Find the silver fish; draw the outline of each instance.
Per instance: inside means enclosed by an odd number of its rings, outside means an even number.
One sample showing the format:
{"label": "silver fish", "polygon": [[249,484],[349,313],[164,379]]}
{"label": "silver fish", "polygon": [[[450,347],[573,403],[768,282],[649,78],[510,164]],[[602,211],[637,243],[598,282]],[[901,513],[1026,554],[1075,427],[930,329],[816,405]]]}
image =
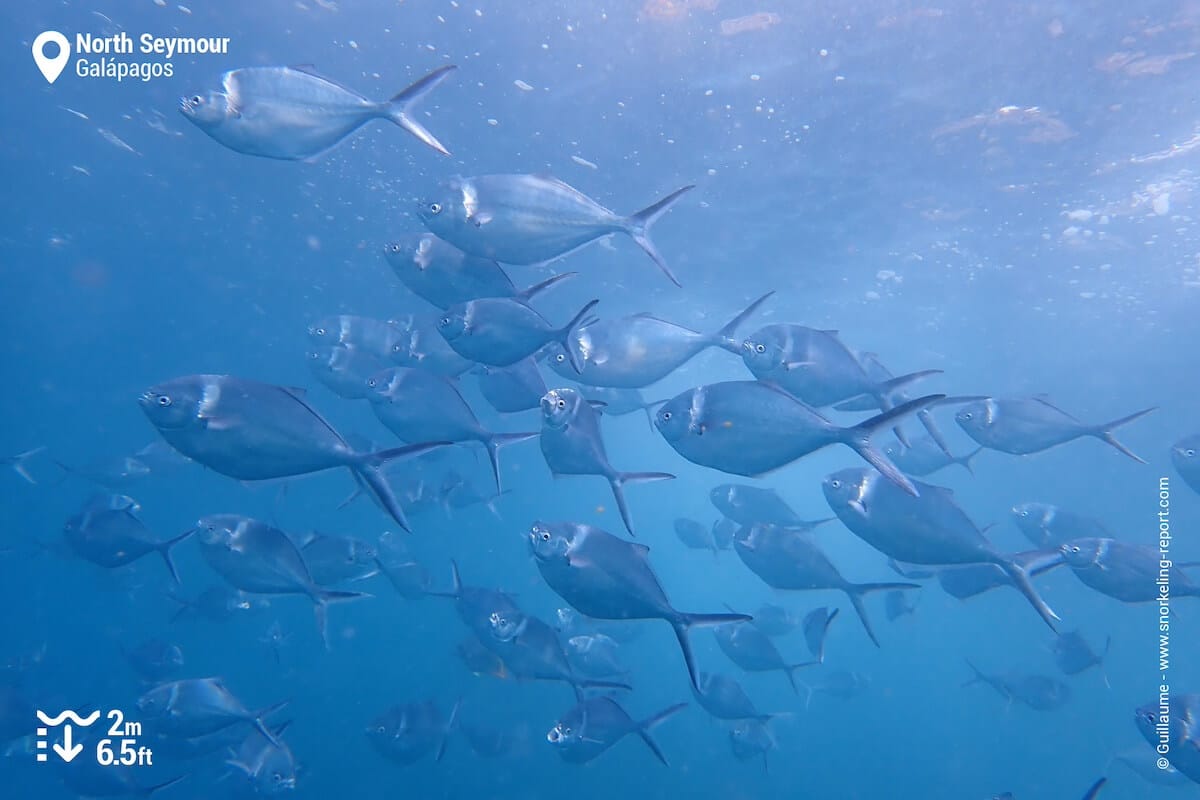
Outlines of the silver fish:
{"label": "silver fish", "polygon": [[450,65],[433,71],[385,102],[375,102],[348,88],[304,68],[282,67],[254,67],[231,70],[222,75],[220,89],[181,98],[178,106],[183,115],[216,141],[237,152],[284,160],[304,160],[316,158],[372,119],[387,119],[400,126],[440,153],[450,155],[445,147],[411,115],[414,105],[457,67]]}
{"label": "silver fish", "polygon": [[1007,453],[1021,455],[1037,453],[1082,437],[1098,438],[1139,463],[1147,463],[1119,442],[1112,431],[1157,409],[1148,408],[1113,421],[1096,425],[1086,424],[1053,405],[1044,397],[1017,397],[1013,398],[990,398],[968,404],[958,411],[955,418],[960,427],[979,444],[985,447]]}
{"label": "silver fish", "polygon": [[606,235],[624,233],[631,236],[673,283],[680,284],[649,237],[650,226],[685,193],[694,187],[690,185],[679,189],[652,205],[629,216],[620,216],[560,180],[536,175],[500,174],[464,178],[457,177],[443,184],[436,195],[420,202],[417,213],[430,231],[468,253],[509,264],[528,265],[545,262],[567,254]]}

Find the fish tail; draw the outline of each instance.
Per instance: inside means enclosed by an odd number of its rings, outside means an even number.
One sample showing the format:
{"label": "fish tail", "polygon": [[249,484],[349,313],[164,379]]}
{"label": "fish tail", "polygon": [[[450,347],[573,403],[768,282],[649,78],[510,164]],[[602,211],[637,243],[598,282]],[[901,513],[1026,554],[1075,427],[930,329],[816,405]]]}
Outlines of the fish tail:
{"label": "fish tail", "polygon": [[533,285],[516,294],[513,298],[522,302],[527,302],[561,281],[577,276],[577,272],[566,272],[551,277],[543,281]]}
{"label": "fish tail", "polygon": [[428,590],[422,592],[427,596],[455,599],[459,599],[462,595],[463,588],[456,560],[451,559],[451,566],[452,587],[449,592],[439,592]]}
{"label": "fish tail", "polygon": [[444,757],[451,735],[457,727],[459,714],[463,701],[460,696],[456,701],[452,709],[443,732],[442,738],[434,761],[440,762]]}
{"label": "fish tail", "polygon": [[[540,432],[526,432],[524,433],[491,433],[483,441],[488,453],[495,480],[497,493],[503,493],[501,482],[501,473],[499,461],[499,449],[508,444],[527,440],[540,435]],[[448,507],[448,496],[446,502]]]}
{"label": "fish tail", "polygon": [[616,473],[609,481],[623,522],[630,535],[636,537],[623,489],[626,483],[635,483],[674,479],[674,474],[656,472],[632,472],[628,473]]}
{"label": "fish tail", "polygon": [[688,703],[677,703],[638,723],[637,732],[639,736],[660,762],[666,766],[670,765],[658,744],[650,735],[650,731],[680,711],[687,707]]}
{"label": "fish tail", "polygon": [[628,683],[617,681],[595,680],[588,679],[579,681],[576,686],[581,689],[605,689],[627,691],[632,691],[633,687]]}
{"label": "fish tail", "polygon": [[802,668],[818,665],[821,661],[814,660],[787,665],[783,668],[789,682],[794,692],[798,697],[800,693],[794,672]]}
{"label": "fish tail", "polygon": [[979,455],[985,448],[981,446],[977,448],[972,452],[961,457],[953,457],[952,462],[960,465],[971,474],[974,475],[972,463],[975,457]]}
{"label": "fish tail", "polygon": [[904,582],[881,582],[873,583],[851,584],[844,589],[862,623],[865,630],[876,647],[881,646],[870,622],[863,599],[866,594],[878,591],[914,589],[921,587],[917,584]]}
{"label": "fish tail", "polygon": [[936,394],[926,396],[906,402],[854,426],[841,429],[842,441],[854,450],[884,476],[913,496],[919,496],[918,491],[912,483],[871,440],[872,435],[883,428],[890,427],[899,420],[918,411],[934,404],[946,395]]}
{"label": "fish tail", "polygon": [[599,303],[599,299],[593,299],[584,306],[568,323],[557,331],[555,338],[562,345],[570,360],[572,367],[577,374],[583,372],[583,365],[580,361],[579,354],[571,341],[571,335],[577,327],[583,324],[588,312]]}
{"label": "fish tail", "polygon": [[178,604],[179,607],[171,615],[168,620],[169,623],[175,623],[189,610],[194,608],[195,604],[191,601],[180,597],[168,591],[165,595],[171,600]]}
{"label": "fish tail", "polygon": [[416,455],[451,443],[448,442],[428,442],[408,445],[369,453],[356,453],[349,465],[360,487],[370,493],[404,531],[412,532],[403,510],[390,485],[379,469],[384,464],[392,460]]}
{"label": "fish tail", "polygon": [[971,670],[973,674],[973,677],[961,684],[961,687],[967,687],[979,683],[989,683],[988,678],[968,659],[964,659],[965,662]]}
{"label": "fish tail", "polygon": [[362,598],[371,597],[372,595],[358,592],[326,590],[315,586],[311,595],[315,605],[314,612],[319,633],[326,650],[330,650],[330,644],[328,636],[328,607],[329,603],[342,602]]}
{"label": "fish tail", "polygon": [[251,723],[256,729],[276,747],[281,747],[282,745],[276,735],[265,722],[265,718],[287,706],[291,700],[283,700],[272,705],[251,713],[247,721]]}
{"label": "fish tail", "polygon": [[[23,479],[34,486],[38,483],[27,470],[26,463],[32,457],[46,450],[46,446],[40,446],[12,456],[0,458],[0,463],[6,464]],[[64,471],[74,472],[57,461],[55,461]]]}
{"label": "fish tail", "polygon": [[[935,374],[940,374],[943,370],[925,370],[898,376],[876,384],[875,389],[877,402],[880,409],[886,411],[894,408],[893,395],[913,382],[922,378]],[[892,431],[900,444],[907,448],[912,447],[906,435],[901,426],[895,426]],[[944,448],[944,442],[939,444]]]}
{"label": "fish tail", "polygon": [[713,343],[740,357],[742,350],[742,343],[735,338],[738,328],[768,299],[774,294],[773,290],[763,295],[753,302],[713,335]]}
{"label": "fish tail", "polygon": [[447,65],[427,74],[394,96],[381,107],[381,114],[413,135],[428,146],[445,155],[450,155],[449,151],[422,125],[410,116],[415,104],[440,83],[457,67],[453,65]]}
{"label": "fish tail", "polygon": [[[825,645],[829,630],[833,622],[837,617],[841,610],[836,608],[832,612],[827,614],[824,624],[821,630],[819,638],[815,642],[808,642],[810,649],[817,660],[817,664],[823,664],[825,657]],[[810,696],[811,698],[811,689],[809,689]],[[805,630],[807,640],[807,629],[806,632]]]}
{"label": "fish tail", "polygon": [[928,409],[923,409],[917,413],[918,419],[942,452],[953,461],[954,457],[946,441],[944,436],[937,425],[931,413]]}
{"label": "fish tail", "polygon": [[750,615],[734,613],[721,613],[703,614],[685,613],[679,612],[674,620],[670,620],[685,660],[691,682],[697,691],[701,691],[699,686],[698,673],[688,635],[690,628],[697,626],[707,626],[718,625],[733,622],[746,622],[754,620]]}
{"label": "fish tail", "polygon": [[185,540],[197,532],[198,528],[193,528],[188,530],[176,537],[161,543],[156,548],[163,559],[166,566],[172,577],[177,585],[181,583],[178,573],[171,554],[171,549],[176,545]]}
{"label": "fish tail", "polygon": [[1125,425],[1157,409],[1157,407],[1151,407],[1108,423],[1097,426],[1088,433],[1100,439],[1137,462],[1144,464],[1148,463],[1129,449],[1115,438],[1113,431],[1117,428]]}
{"label": "fish tail", "polygon": [[1104,787],[1107,782],[1107,777],[1102,777],[1089,787],[1089,788],[1081,800],[1095,800],[1100,790]]}
{"label": "fish tail", "polygon": [[694,188],[694,185],[687,185],[675,191],[648,207],[630,216],[626,221],[626,229],[635,242],[643,249],[666,276],[678,287],[683,286],[673,273],[649,237],[649,229],[658,218],[663,214],[684,194]]}
{"label": "fish tail", "polygon": [[1026,598],[1050,628],[1057,633],[1056,622],[1061,619],[1056,614],[1041,597],[1031,582],[1028,570],[1022,565],[1011,559],[1002,559],[998,564],[1012,580],[1016,587]]}

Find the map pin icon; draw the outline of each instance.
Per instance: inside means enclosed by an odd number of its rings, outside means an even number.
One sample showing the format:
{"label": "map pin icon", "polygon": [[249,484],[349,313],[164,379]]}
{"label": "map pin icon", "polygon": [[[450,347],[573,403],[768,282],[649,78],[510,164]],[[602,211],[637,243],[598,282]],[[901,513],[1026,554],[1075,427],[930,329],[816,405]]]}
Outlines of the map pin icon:
{"label": "map pin icon", "polygon": [[[34,59],[36,64],[48,83],[53,84],[63,71],[70,57],[70,45],[66,36],[56,31],[48,30],[38,35],[33,43],[32,50]],[[47,43],[55,43],[58,47],[58,54],[51,58],[47,57],[43,51]]]}

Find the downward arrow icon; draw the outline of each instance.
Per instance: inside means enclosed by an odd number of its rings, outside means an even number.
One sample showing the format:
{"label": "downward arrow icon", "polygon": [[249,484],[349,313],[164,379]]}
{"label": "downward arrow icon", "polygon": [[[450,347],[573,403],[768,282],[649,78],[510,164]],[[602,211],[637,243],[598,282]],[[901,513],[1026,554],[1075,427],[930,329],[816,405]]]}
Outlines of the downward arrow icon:
{"label": "downward arrow icon", "polygon": [[83,749],[83,744],[76,744],[72,745],[72,728],[70,724],[65,724],[63,732],[63,744],[54,743],[53,747],[54,751],[67,763],[71,762]]}

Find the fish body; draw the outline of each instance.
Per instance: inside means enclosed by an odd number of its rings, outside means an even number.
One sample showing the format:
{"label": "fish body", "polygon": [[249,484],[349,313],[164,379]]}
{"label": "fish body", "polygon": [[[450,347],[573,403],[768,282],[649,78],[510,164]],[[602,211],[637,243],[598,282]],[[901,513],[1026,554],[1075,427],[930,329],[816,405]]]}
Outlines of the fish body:
{"label": "fish body", "polygon": [[831,508],[851,532],[879,551],[899,562],[923,565],[995,564],[1005,571],[1046,623],[1053,629],[1058,618],[1033,587],[1028,570],[1012,558],[998,553],[974,523],[958,505],[949,489],[917,482],[920,494],[915,496],[904,491],[875,471],[866,469],[847,469],[828,475],[823,482],[823,492]]}
{"label": "fish body", "polygon": [[437,330],[444,340],[459,356],[470,361],[491,366],[509,366],[529,357],[553,342],[566,340],[574,328],[579,325],[599,300],[591,300],[563,327],[555,327],[522,299],[506,298],[481,298],[450,307],[437,321]]}
{"label": "fish body", "polygon": [[810,521],[802,519],[774,489],[758,487],[744,484],[722,484],[713,488],[709,494],[710,501],[723,516],[741,526],[747,526],[761,523],[802,531],[809,530],[832,519]]}
{"label": "fish body", "polygon": [[263,718],[283,705],[279,704],[257,711],[248,710],[225,686],[218,677],[180,680],[159,684],[149,689],[139,697],[137,704],[142,719],[153,726],[155,730],[169,735],[188,738],[207,735],[240,723],[251,724],[271,742],[278,742],[263,722]]}
{"label": "fish body", "polygon": [[587,323],[573,330],[564,344],[555,343],[549,348],[547,364],[561,376],[588,385],[613,388],[641,389],[663,379],[705,350],[716,347],[739,355],[740,344],[734,337],[737,327],[774,293],[768,293],[755,301],[722,328],[710,334],[703,334],[645,313]]}
{"label": "fish body", "polygon": [[188,457],[228,477],[252,481],[296,476],[345,466],[403,528],[408,528],[402,509],[377,468],[387,461],[433,449],[431,445],[416,445],[371,453],[358,452],[304,400],[301,391],[226,375],[189,375],[152,387],[139,397],[141,408],[166,442]]}
{"label": "fish body", "polygon": [[736,475],[759,477],[823,448],[838,443],[848,446],[905,490],[915,492],[913,485],[872,443],[872,434],[940,399],[941,395],[933,395],[910,402],[852,427],[839,427],[796,398],[775,386],[755,381],[731,381],[693,388],[678,395],[660,408],[655,416],[655,425],[664,438],[678,453],[691,462]]}
{"label": "fish body", "polygon": [[431,753],[435,753],[435,760],[440,761],[443,757],[450,732],[454,729],[459,708],[457,703],[448,718],[444,718],[436,705],[431,700],[394,706],[373,719],[366,728],[366,735],[374,749],[385,758],[403,765],[415,763]]}
{"label": "fish body", "polygon": [[547,735],[547,739],[554,747],[557,754],[566,762],[581,764],[593,760],[629,734],[637,734],[664,765],[669,765],[657,743],[650,737],[649,731],[684,708],[686,704],[674,705],[641,722],[636,721],[612,698],[601,696],[583,700],[561,717]]}
{"label": "fish body", "polygon": [[500,265],[495,260],[469,255],[430,233],[409,235],[387,243],[383,250],[386,261],[399,279],[409,290],[438,308],[444,310],[458,304],[485,297],[512,297],[518,294],[518,290]]}
{"label": "fish body", "polygon": [[367,379],[385,368],[389,362],[351,346],[321,346],[309,351],[306,355],[306,360],[313,375],[328,389],[344,399],[356,400],[365,399],[368,395]]}
{"label": "fish body", "polygon": [[421,201],[416,211],[430,232],[468,253],[507,264],[528,265],[546,262],[567,254],[605,236],[617,233],[627,233],[641,246],[673,283],[679,283],[649,238],[649,229],[691,186],[683,187],[647,208],[628,217],[619,216],[566,183],[550,177],[522,174],[498,174],[472,177],[455,177],[442,185],[435,196]]}
{"label": "fish body", "polygon": [[181,98],[179,108],[183,115],[216,141],[240,153],[284,160],[306,160],[316,158],[372,119],[387,119],[400,126],[437,151],[448,155],[448,151],[412,115],[414,104],[456,68],[446,65],[428,74],[386,102],[373,102],[354,91],[305,69],[289,67],[254,67],[229,70],[222,75],[220,89]]}
{"label": "fish body", "polygon": [[1011,510],[1012,518],[1019,529],[1034,546],[1040,548],[1057,548],[1067,541],[1082,538],[1111,538],[1111,535],[1102,523],[1089,517],[1062,509],[1050,504],[1030,502],[1016,505]]}
{"label": "fish body", "polygon": [[752,672],[783,671],[794,691],[799,691],[795,682],[794,672],[800,668],[815,665],[816,661],[788,664],[769,637],[750,622],[733,622],[717,625],[712,629],[719,647],[731,661],[745,671]]}
{"label": "fish body", "polygon": [[598,475],[609,482],[623,522],[630,533],[634,533],[632,518],[624,494],[624,486],[631,482],[646,482],[673,479],[674,475],[668,473],[648,472],[619,472],[609,462],[600,427],[600,414],[575,389],[561,388],[548,391],[541,399],[542,421],[540,446],[547,465],[554,476],[569,475]]}
{"label": "fish body", "polygon": [[1060,551],[1067,565],[1082,582],[1094,590],[1125,603],[1155,602],[1160,599],[1161,571],[1168,572],[1171,597],[1185,597],[1200,596],[1200,586],[1193,582],[1186,572],[1164,557],[1156,547],[1123,542],[1109,538],[1085,538],[1067,541],[1060,546]]}
{"label": "fish body", "polygon": [[1139,463],[1146,462],[1115,439],[1112,431],[1145,415],[1156,409],[1149,408],[1110,422],[1097,425],[1086,424],[1058,408],[1042,397],[1016,397],[1012,398],[989,398],[964,405],[956,414],[955,418],[960,427],[979,444],[987,448],[1017,455],[1037,453],[1083,437],[1098,438]]}
{"label": "fish body", "polygon": [[734,549],[747,567],[772,588],[791,590],[832,590],[844,592],[850,600],[870,638],[878,647],[879,643],[869,620],[863,600],[869,592],[919,588],[918,584],[902,582],[852,583],[844,578],[822,550],[805,535],[786,529],[768,525],[757,524],[740,529],[734,541]]}
{"label": "fish body", "polygon": [[529,357],[507,367],[492,367],[481,364],[477,371],[479,389],[485,400],[499,413],[514,413],[538,408],[542,396],[546,393],[547,389],[534,357]]}
{"label": "fish body", "polygon": [[159,554],[175,582],[179,584],[179,576],[171,555],[172,548],[192,535],[192,530],[168,540],[160,540],[153,535],[137,515],[140,506],[129,497],[122,495],[104,495],[91,498],[80,511],[68,519],[63,528],[64,539],[72,551],[85,560],[106,568],[117,568],[134,562],[151,553]]}
{"label": "fish body", "polygon": [[1196,492],[1200,494],[1200,433],[1183,439],[1172,446],[1171,457],[1173,465],[1188,486]]}
{"label": "fish body", "polygon": [[530,528],[529,539],[537,567],[551,589],[582,614],[598,619],[617,620],[662,619],[673,627],[694,686],[697,680],[695,664],[687,634],[691,627],[749,620],[749,616],[738,614],[688,614],[673,608],[647,559],[648,547],[622,540],[596,527],[569,522],[551,523],[537,522]]}
{"label": "fish body", "polygon": [[699,686],[692,688],[693,695],[701,707],[717,719],[728,720],[754,719],[767,720],[771,715],[761,714],[743,688],[734,678],[718,673],[702,673],[700,675]]}

